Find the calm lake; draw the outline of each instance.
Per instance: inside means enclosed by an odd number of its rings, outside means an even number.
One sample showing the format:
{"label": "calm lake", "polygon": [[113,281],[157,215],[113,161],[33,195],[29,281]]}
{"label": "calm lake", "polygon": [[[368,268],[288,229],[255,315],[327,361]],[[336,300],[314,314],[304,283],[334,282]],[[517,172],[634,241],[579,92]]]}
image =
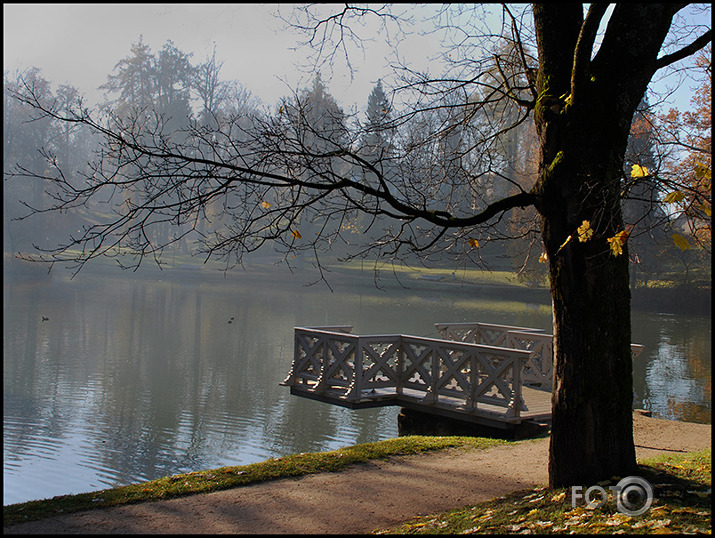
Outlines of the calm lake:
{"label": "calm lake", "polygon": [[[330,450],[348,445],[397,437],[397,407],[355,411],[296,397],[279,384],[290,371],[294,326],[351,324],[355,333],[400,333],[436,337],[434,322],[481,321],[552,330],[549,295],[505,289],[499,293],[457,283],[415,282],[408,290],[390,282],[387,292],[375,288],[369,275],[362,286],[335,285],[333,293],[324,285],[304,286],[308,279],[282,272],[238,271],[228,274],[192,271],[137,274],[115,271],[103,276],[87,270],[71,281],[65,271],[30,279],[4,274],[4,504],[100,489],[178,473],[256,462],[293,453]],[[634,363],[636,406],[652,410],[655,417],[696,422],[711,422],[711,317],[670,314],[665,306],[662,312],[633,312],[633,341],[646,347]]]}

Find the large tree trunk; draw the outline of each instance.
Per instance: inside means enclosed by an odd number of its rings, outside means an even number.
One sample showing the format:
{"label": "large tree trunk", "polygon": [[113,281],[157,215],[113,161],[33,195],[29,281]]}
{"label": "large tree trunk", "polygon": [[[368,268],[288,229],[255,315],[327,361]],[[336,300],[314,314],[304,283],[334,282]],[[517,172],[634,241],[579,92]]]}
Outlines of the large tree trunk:
{"label": "large tree trunk", "polygon": [[[553,314],[554,346],[554,378],[552,400],[552,427],[549,470],[551,487],[578,485],[588,486],[611,476],[626,476],[636,469],[632,427],[632,360],[630,350],[630,296],[627,245],[621,255],[614,256],[605,240],[624,229],[619,203],[618,180],[622,160],[610,161],[609,166],[603,166],[604,156],[599,157],[596,140],[604,134],[593,124],[593,131],[579,131],[598,138],[592,141],[580,140],[574,132],[574,142],[566,145],[557,163],[551,165],[547,198],[550,202],[542,207],[542,233],[549,259]],[[594,239],[581,243],[575,231],[587,219],[595,230]],[[590,150],[582,150],[584,142],[590,144]]]}
{"label": "large tree trunk", "polygon": [[[550,484],[554,487],[577,485],[587,486],[613,476],[626,476],[636,469],[632,424],[632,360],[630,350],[630,297],[627,246],[621,256],[613,256],[604,237],[613,236],[623,228],[617,192],[605,197],[604,206],[598,207],[578,196],[561,198],[562,204],[551,205],[543,217],[543,238],[549,254],[553,317],[555,363],[552,402],[552,427],[549,468]],[[564,161],[557,173],[571,179],[587,176],[589,167],[597,178],[604,173],[602,166],[588,166],[581,162],[576,165]],[[581,244],[574,232],[584,220],[590,220],[601,237]],[[595,190],[608,191],[606,181],[587,181],[583,178],[581,184]],[[571,235],[572,239],[562,248],[564,241]]]}
{"label": "large tree trunk", "polygon": [[[611,17],[606,37],[596,58],[592,59],[592,41],[606,6],[592,5],[585,21],[581,4],[534,5],[534,13],[540,61],[537,82],[538,99],[534,112],[540,143],[540,179],[534,190],[542,220],[542,235],[550,266],[554,340],[554,368],[549,473],[551,487],[589,486],[614,476],[626,476],[636,470],[632,417],[632,359],[630,349],[630,297],[627,246],[617,255],[610,251],[607,239],[624,230],[620,199],[623,164],[632,117],[655,69],[655,61],[672,17],[672,7],[639,5],[618,6]],[[595,233],[589,241],[580,242],[576,231],[586,219]],[[627,31],[637,23],[649,31]]]}
{"label": "large tree trunk", "polygon": [[628,285],[626,259],[615,263],[604,263],[598,268],[592,268],[594,262],[577,255],[563,255],[563,260],[553,264],[551,270],[553,297],[555,368],[552,401],[553,422],[550,449],[549,472],[552,488],[581,484],[588,486],[606,478],[631,475],[636,468],[632,423],[632,368],[629,347],[630,323],[630,298]]}

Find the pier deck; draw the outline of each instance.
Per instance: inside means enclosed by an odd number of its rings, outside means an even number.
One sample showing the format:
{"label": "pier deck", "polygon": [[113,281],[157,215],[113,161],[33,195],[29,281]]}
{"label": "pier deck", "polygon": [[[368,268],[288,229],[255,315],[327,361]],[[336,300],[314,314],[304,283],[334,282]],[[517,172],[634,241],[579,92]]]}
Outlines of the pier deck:
{"label": "pier deck", "polygon": [[[515,427],[525,421],[542,421],[551,419],[552,337],[542,330],[482,323],[439,323],[435,326],[443,338],[437,339],[396,334],[390,335],[352,335],[350,326],[311,328],[296,327],[294,359],[291,370],[283,385],[290,387],[291,394],[354,409],[394,405],[465,421],[506,429]],[[642,346],[632,345],[634,356],[640,353]]]}

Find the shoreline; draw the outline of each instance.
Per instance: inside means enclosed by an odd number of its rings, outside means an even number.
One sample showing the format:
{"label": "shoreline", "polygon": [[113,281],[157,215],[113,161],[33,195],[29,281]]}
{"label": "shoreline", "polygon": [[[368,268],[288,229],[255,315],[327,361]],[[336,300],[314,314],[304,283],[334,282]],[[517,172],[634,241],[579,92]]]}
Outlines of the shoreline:
{"label": "shoreline", "polygon": [[[398,278],[391,271],[383,270],[377,284],[373,267],[360,270],[344,266],[334,266],[325,267],[325,277],[329,286],[333,289],[344,291],[369,288],[373,290],[380,289],[389,292],[464,294],[466,290],[474,293],[475,298],[488,298],[501,297],[501,293],[518,291],[522,302],[551,306],[549,286],[529,286],[514,282],[495,283],[491,281],[467,280],[443,275],[443,269],[400,269]],[[320,280],[320,272],[311,268],[296,268],[293,272],[285,265],[250,263],[243,268],[239,267],[230,270],[225,273],[215,265],[210,267],[199,264],[188,265],[161,270],[154,266],[148,266],[136,272],[112,268],[110,275],[114,278],[146,278],[186,282],[194,284],[197,273],[208,283],[215,279],[236,279],[248,283],[270,280],[276,284],[287,280],[290,286],[296,286],[296,279],[304,287],[327,285]],[[667,288],[631,288],[631,309],[636,311],[707,316],[712,313],[712,287],[678,286]],[[4,260],[5,275],[26,282],[41,278],[71,278],[70,270],[56,267],[48,276],[48,268],[46,264]],[[93,276],[107,276],[100,271],[107,268],[89,264],[78,273]],[[27,265],[34,265],[28,273]]]}
{"label": "shoreline", "polygon": [[[223,468],[218,468],[201,470],[175,475],[167,475],[156,479],[119,486],[112,488],[107,488],[74,494],[64,494],[55,496],[50,498],[36,499],[4,505],[4,508],[21,505],[28,503],[43,502],[48,502],[57,499],[116,490],[131,485],[140,485],[159,480],[170,479],[179,476],[191,475],[203,473],[214,473]],[[692,426],[701,426],[705,428],[711,429],[712,423],[703,423],[689,422],[657,417],[652,417],[650,411],[639,409],[633,409],[634,423],[634,442],[636,446],[646,450],[652,449],[657,451],[658,449],[642,445],[638,445],[638,440],[635,430],[635,423],[638,417],[645,418],[654,421],[653,424],[659,423],[671,423],[683,425],[682,429],[686,429]],[[507,444],[511,444],[548,439],[550,432],[530,437],[511,440],[506,440]],[[472,437],[468,435],[464,436],[454,435],[437,435],[431,436],[420,434],[409,435],[366,444],[376,444],[383,443],[387,441],[393,441],[402,437]],[[268,461],[279,460],[292,457],[294,454],[266,460],[253,464],[249,464],[237,467],[250,467],[256,465],[260,465]],[[338,450],[355,447],[361,445],[351,445]],[[486,437],[483,439],[500,439],[493,437]],[[682,449],[674,449],[672,450],[682,452]],[[311,454],[322,454],[326,452],[319,452]],[[193,493],[199,495],[203,493]],[[150,499],[145,502],[151,502]]]}
{"label": "shoreline", "polygon": [[[283,477],[239,487],[160,500],[140,502],[56,516],[4,527],[5,533],[95,533],[99,532],[192,533],[220,532],[249,533],[335,533],[336,528],[345,533],[365,533],[380,527],[385,528],[418,515],[438,512],[489,500],[512,491],[542,485],[547,480],[548,436],[483,448],[454,448],[409,455],[398,455],[352,464],[338,472],[321,472],[294,477]],[[652,418],[634,412],[634,440],[639,461],[655,456],[701,451],[711,447],[711,426]],[[329,505],[335,509],[324,510]]]}

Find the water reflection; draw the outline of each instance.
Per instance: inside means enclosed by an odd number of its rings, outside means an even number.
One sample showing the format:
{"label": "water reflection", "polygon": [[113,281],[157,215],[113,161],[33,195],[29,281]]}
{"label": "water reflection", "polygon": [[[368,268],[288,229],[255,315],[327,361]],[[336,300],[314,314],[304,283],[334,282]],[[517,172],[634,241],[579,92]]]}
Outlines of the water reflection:
{"label": "water reflection", "polygon": [[707,423],[711,422],[712,383],[711,374],[711,349],[710,344],[711,326],[710,319],[695,319],[688,317],[677,317],[670,315],[657,315],[659,331],[653,341],[648,355],[649,359],[645,368],[645,384],[643,396],[643,404],[645,408],[652,410],[655,415],[668,419]]}
{"label": "water reflection", "polygon": [[[550,306],[531,299],[485,296],[478,291],[455,288],[454,294],[437,289],[377,291],[371,286],[333,293],[322,287],[305,288],[287,275],[269,280],[257,273],[239,273],[226,278],[192,274],[182,278],[170,278],[165,273],[129,278],[122,273],[118,279],[83,274],[71,281],[58,276],[38,282],[4,283],[4,504],[68,493],[77,493],[194,470],[249,463],[292,453],[326,450],[397,436],[397,408],[349,410],[291,396],[279,383],[286,377],[293,354],[293,326],[351,324],[361,333],[398,333],[435,336],[434,322],[479,320],[551,330]],[[634,340],[647,346],[634,368],[639,404],[665,417],[710,422],[710,318],[681,318],[634,313]]]}

